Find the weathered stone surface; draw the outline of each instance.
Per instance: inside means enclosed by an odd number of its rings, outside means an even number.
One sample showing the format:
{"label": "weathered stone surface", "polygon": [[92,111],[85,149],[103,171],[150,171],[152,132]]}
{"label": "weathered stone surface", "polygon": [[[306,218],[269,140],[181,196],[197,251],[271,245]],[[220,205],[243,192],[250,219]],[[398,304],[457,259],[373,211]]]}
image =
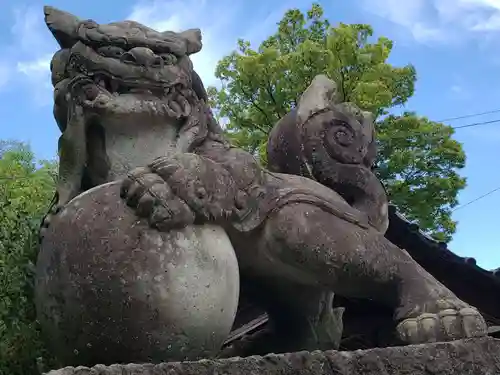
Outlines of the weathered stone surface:
{"label": "weathered stone surface", "polygon": [[[54,252],[41,250],[57,270],[58,256],[72,254],[65,267],[79,277],[73,281],[62,272],[51,285],[54,304],[72,312],[61,321],[57,308],[52,310],[51,299],[40,299],[38,314],[60,328],[43,330],[68,355],[63,364],[154,362],[149,356],[162,361],[185,360],[186,354],[173,358],[168,344],[179,327],[158,329],[155,308],[145,298],[150,287],[134,294],[134,314],[126,315],[120,310],[129,302],[118,277],[107,283],[106,274],[111,262],[102,261],[98,250],[108,246],[106,256],[119,254],[126,260],[114,263],[113,274],[139,272],[156,276],[167,263],[145,251],[146,261],[129,247],[126,228],[136,220],[144,224],[143,231],[159,239],[158,228],[168,243],[181,227],[189,231],[193,223],[222,226],[234,248],[242,277],[253,285],[255,302],[269,313],[281,343],[272,353],[336,348],[341,325],[332,309],[333,294],[376,301],[393,309],[400,339],[410,344],[486,336],[488,328],[482,316],[421,268],[407,253],[383,237],[387,226],[387,195],[371,168],[376,155],[373,117],[350,103],[339,103],[335,95],[335,84],[323,76],[316,77],[292,113],[279,123],[270,140],[269,164],[275,174],[262,168],[251,153],[230,146],[207,103],[207,93],[188,56],[201,48],[201,32],[192,29],[182,33],[158,32],[132,21],[97,24],[48,7],[45,11],[47,25],[62,48],[54,56],[51,67],[54,90],[54,115],[62,134],[59,142],[60,168],[55,202],[42,225],[40,237],[52,242]],[[91,223],[94,202],[65,216],[67,203],[86,190],[113,181],[122,182],[121,197],[136,216],[122,204],[113,219]],[[219,316],[214,307],[213,323],[200,321],[201,337],[212,327],[230,326],[229,316]],[[75,333],[84,331],[113,344],[113,358],[98,339],[90,343]],[[81,234],[73,224],[62,224],[63,220],[81,220],[83,216],[94,230]],[[225,301],[205,295],[206,306],[217,306],[227,312]],[[190,282],[184,287],[200,297],[204,282]],[[188,299],[169,299],[169,308],[193,305]],[[180,252],[192,255],[200,247],[187,241]],[[186,316],[173,314],[184,322],[199,313],[186,309]],[[41,262],[38,274],[42,277],[52,268]],[[98,276],[102,290],[87,287]],[[64,228],[65,238],[56,238],[57,227]],[[72,243],[71,230],[82,243]],[[114,212],[115,203],[105,202],[110,210]],[[73,291],[66,295],[60,294],[66,287]],[[124,316],[128,319],[126,329],[122,329]],[[220,339],[224,330],[214,329]],[[207,346],[216,348],[218,339]],[[137,256],[134,261],[123,254]],[[181,342],[172,347],[187,347]]]}
{"label": "weathered stone surface", "polygon": [[147,222],[138,218],[119,196],[119,182],[98,186],[74,198],[54,220],[42,242],[38,263],[36,298],[40,321],[54,352],[65,365],[91,365],[102,363],[152,362],[190,360],[215,356],[231,328],[238,302],[239,280],[237,261],[229,239],[221,228],[213,225],[193,226],[165,233],[149,227]]}
{"label": "weathered stone surface", "polygon": [[225,360],[205,360],[194,362],[151,364],[137,364],[105,366],[66,368],[47,373],[47,375],[159,375],[198,375],[213,374],[236,375],[272,374],[303,375],[309,374],[313,375],[466,375],[495,375],[500,373],[500,340],[489,338],[471,339],[442,343],[364,350],[349,352],[328,351],[300,352],[279,355],[255,356],[244,358],[233,358]]}

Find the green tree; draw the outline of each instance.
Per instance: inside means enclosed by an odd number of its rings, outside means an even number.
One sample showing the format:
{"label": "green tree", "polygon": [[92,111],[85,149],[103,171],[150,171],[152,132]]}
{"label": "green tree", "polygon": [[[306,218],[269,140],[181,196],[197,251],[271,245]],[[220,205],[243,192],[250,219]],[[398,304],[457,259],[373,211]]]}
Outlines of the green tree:
{"label": "green tree", "polygon": [[37,250],[37,234],[39,223],[51,200],[54,190],[55,163],[46,161],[37,161],[29,147],[21,143],[13,142],[1,142],[0,147],[0,338],[0,374],[26,375],[39,373],[39,360],[45,355],[36,320],[33,294],[34,268]]}
{"label": "green tree", "polygon": [[[306,15],[297,9],[289,10],[278,24],[278,30],[254,50],[248,41],[238,40],[237,50],[221,59],[217,65],[215,76],[221,80],[222,88],[208,87],[211,106],[218,117],[225,120],[228,134],[235,144],[255,154],[265,164],[265,148],[269,132],[277,121],[296,105],[297,100],[317,74],[325,74],[337,82],[342,100],[356,103],[360,108],[373,112],[377,120],[380,149],[379,161],[381,178],[387,186],[389,196],[403,214],[419,223],[422,228],[440,240],[448,241],[455,230],[455,223],[451,218],[451,207],[457,204],[456,195],[465,185],[465,180],[459,177],[456,170],[464,166],[465,156],[459,143],[451,139],[453,132],[449,127],[433,122],[410,113],[406,113],[399,117],[388,115],[391,108],[402,105],[413,95],[417,73],[412,65],[397,67],[387,62],[393,46],[392,41],[384,37],[372,40],[373,32],[371,26],[363,24],[340,24],[334,27],[325,19],[320,5],[314,3]],[[411,147],[412,151],[404,151],[406,146]],[[396,131],[398,135],[397,139],[392,137]],[[415,168],[423,168],[417,173]]]}
{"label": "green tree", "polygon": [[400,116],[389,115],[377,123],[379,148],[377,170],[380,179],[384,182],[389,194],[389,198],[408,219],[416,221],[435,238],[441,241],[448,242],[456,229],[456,222],[451,219],[452,208],[458,204],[457,193],[466,186],[466,180],[458,175],[457,170],[465,166],[465,154],[460,143],[453,139],[454,129],[441,123],[435,122],[411,112],[406,112]]}

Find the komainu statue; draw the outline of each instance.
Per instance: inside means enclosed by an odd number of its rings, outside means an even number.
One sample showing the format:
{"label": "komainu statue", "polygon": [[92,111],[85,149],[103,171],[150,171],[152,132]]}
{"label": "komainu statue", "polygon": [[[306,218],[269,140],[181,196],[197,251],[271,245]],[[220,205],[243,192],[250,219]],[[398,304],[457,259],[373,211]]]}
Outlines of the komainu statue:
{"label": "komainu statue", "polygon": [[405,343],[423,343],[486,335],[486,322],[474,307],[467,305],[425,271],[409,255],[383,237],[388,225],[386,192],[371,170],[376,153],[374,127],[372,117],[349,103],[338,103],[336,85],[325,76],[317,76],[301,97],[298,106],[278,123],[269,138],[269,171],[261,167],[251,154],[231,146],[209,110],[205,89],[188,56],[202,49],[200,30],[161,33],[131,20],[101,25],[46,6],[46,23],[61,47],[52,60],[51,69],[54,88],[54,116],[62,133],[59,144],[60,174],[54,204],[41,226],[41,248],[37,266],[37,307],[42,327],[62,365],[77,364],[172,361],[215,356],[231,327],[236,311],[240,278],[256,288],[255,300],[267,310],[276,333],[276,352],[337,348],[341,331],[341,314],[332,309],[333,294],[376,300],[393,308],[398,334]]}

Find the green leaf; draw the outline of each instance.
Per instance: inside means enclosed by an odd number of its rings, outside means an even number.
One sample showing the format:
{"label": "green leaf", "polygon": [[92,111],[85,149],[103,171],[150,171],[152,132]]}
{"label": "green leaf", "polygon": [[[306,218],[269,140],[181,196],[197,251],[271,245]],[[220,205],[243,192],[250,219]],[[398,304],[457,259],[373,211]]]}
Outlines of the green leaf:
{"label": "green leaf", "polygon": [[33,266],[36,262],[37,248],[37,235],[39,222],[48,207],[54,192],[54,176],[56,169],[55,163],[46,161],[38,162],[28,146],[17,142],[0,142],[0,338],[0,374],[13,374],[26,375],[39,373],[37,361],[39,357],[49,358],[41,341],[34,306],[34,277]]}
{"label": "green leaf", "polygon": [[325,74],[337,82],[343,100],[353,102],[361,108],[372,112],[376,115],[380,149],[378,175],[387,186],[391,200],[403,214],[414,220],[426,231],[440,240],[449,241],[456,228],[456,223],[451,218],[451,208],[456,205],[458,192],[465,187],[465,180],[458,175],[458,170],[464,167],[465,156],[460,144],[452,139],[453,132],[448,126],[435,123],[411,113],[407,113],[400,117],[387,116],[391,108],[405,104],[415,91],[416,72],[412,65],[394,66],[388,62],[394,42],[384,36],[374,39],[372,26],[364,24],[339,24],[333,28],[324,16],[321,6],[315,3],[305,14],[297,9],[288,10],[278,25],[276,32],[264,41],[255,50],[247,41],[239,40],[235,51],[219,60],[215,74],[222,82],[222,88],[209,87],[208,91],[210,103],[218,117],[228,121],[226,129],[229,136],[234,143],[257,156],[265,163],[265,148],[269,133],[276,122],[296,105],[298,99],[317,74]]}

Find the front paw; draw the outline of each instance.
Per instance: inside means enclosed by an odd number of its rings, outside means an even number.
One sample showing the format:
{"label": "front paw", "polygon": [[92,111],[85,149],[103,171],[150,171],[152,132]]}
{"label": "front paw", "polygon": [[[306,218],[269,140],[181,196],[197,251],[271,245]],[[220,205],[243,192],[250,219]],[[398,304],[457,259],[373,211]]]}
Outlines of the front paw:
{"label": "front paw", "polygon": [[180,198],[195,212],[197,219],[204,221],[228,218],[234,210],[235,204],[235,199],[237,190],[236,185],[229,172],[220,165],[211,160],[192,153],[182,153],[171,156],[158,158],[151,163],[149,167],[152,171],[160,176],[169,186],[174,194]]}
{"label": "front paw", "polygon": [[412,344],[446,341],[450,341],[465,338],[487,336],[487,324],[477,309],[470,307],[460,300],[440,300],[430,304],[421,314],[416,317],[405,319],[398,324],[397,329],[400,339],[407,343]]}
{"label": "front paw", "polygon": [[161,231],[168,231],[172,229],[181,228],[194,223],[195,215],[187,204],[182,199],[175,195],[169,185],[157,174],[152,172],[151,168],[137,168],[128,174],[128,176],[122,182],[120,195],[126,202],[129,207],[133,208],[138,216],[147,219],[150,226]]}

